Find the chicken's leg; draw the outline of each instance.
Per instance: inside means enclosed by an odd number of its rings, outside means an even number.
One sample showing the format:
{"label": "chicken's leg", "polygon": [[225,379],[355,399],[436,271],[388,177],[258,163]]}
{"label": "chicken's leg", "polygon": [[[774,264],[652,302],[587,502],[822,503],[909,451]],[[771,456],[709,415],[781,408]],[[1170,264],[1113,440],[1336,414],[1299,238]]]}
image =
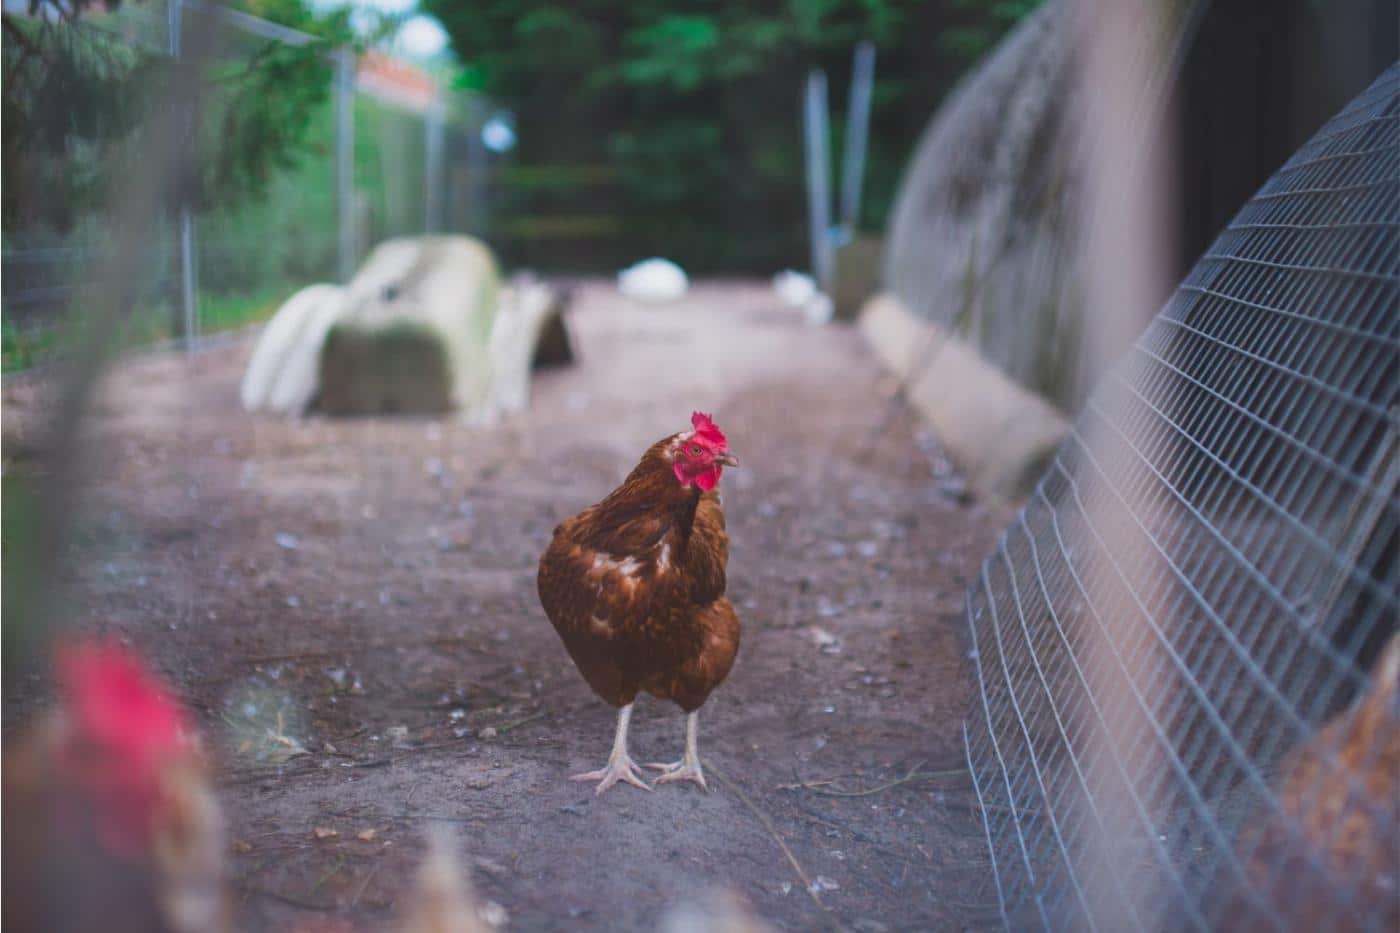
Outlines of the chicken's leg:
{"label": "chicken's leg", "polygon": [[662,783],[681,780],[691,780],[708,790],[698,754],[698,710],[688,714],[684,757],[681,761],[672,763],[652,763],[647,766],[665,772],[656,779],[657,783]]}
{"label": "chicken's leg", "polygon": [[620,780],[649,791],[651,787],[646,784],[636,772],[636,765],[627,753],[627,734],[633,704],[630,703],[620,708],[613,746],[607,766],[602,769],[572,776],[571,781],[587,781],[600,780],[595,792],[600,795]]}

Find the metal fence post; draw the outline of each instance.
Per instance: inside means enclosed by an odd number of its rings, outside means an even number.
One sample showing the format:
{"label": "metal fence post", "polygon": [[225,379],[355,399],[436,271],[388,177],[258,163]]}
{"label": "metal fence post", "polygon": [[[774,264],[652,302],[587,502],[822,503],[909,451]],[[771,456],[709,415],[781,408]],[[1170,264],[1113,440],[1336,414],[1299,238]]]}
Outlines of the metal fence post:
{"label": "metal fence post", "polygon": [[858,224],[871,104],[875,58],[875,48],[872,42],[864,41],[856,47],[850,92],[842,170],[840,221],[848,239],[854,236]]}
{"label": "metal fence post", "polygon": [[[198,334],[198,304],[195,227],[193,215],[188,205],[182,184],[179,194],[177,229],[180,272],[180,306],[178,315],[173,323],[187,350],[192,349],[194,341]],[[181,60],[182,15],[183,0],[168,0],[168,32],[169,54],[176,63]]]}
{"label": "metal fence post", "polygon": [[465,188],[466,204],[465,231],[474,236],[484,238],[488,232],[489,161],[481,132],[489,109],[480,97],[473,96],[469,103],[468,131],[465,140],[466,183]]}
{"label": "metal fence post", "polygon": [[339,273],[342,282],[348,282],[353,275],[356,263],[356,241],[353,174],[354,168],[354,130],[353,107],[355,61],[353,51],[348,47],[337,50],[335,82],[337,213],[339,229]]}
{"label": "metal fence post", "polygon": [[830,172],[828,148],[828,117],[826,76],[824,72],[814,70],[809,73],[805,91],[804,125],[812,271],[821,289],[829,293],[832,285],[833,261],[831,238]]}
{"label": "metal fence post", "polygon": [[443,155],[445,142],[444,105],[441,98],[436,98],[429,106],[425,114],[424,219],[425,233],[441,232],[444,227]]}

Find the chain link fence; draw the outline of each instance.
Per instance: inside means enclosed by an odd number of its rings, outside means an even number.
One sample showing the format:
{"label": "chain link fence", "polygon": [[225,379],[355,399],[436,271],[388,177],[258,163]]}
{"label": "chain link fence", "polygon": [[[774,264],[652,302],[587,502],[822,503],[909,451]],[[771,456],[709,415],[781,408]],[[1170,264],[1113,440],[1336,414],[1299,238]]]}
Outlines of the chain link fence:
{"label": "chain link fence", "polygon": [[[485,203],[493,159],[482,144],[480,129],[490,112],[480,96],[443,90],[425,72],[379,54],[329,47],[319,56],[327,93],[308,110],[304,144],[269,172],[261,196],[196,210],[173,208],[141,248],[139,298],[121,339],[138,344],[172,337],[191,338],[261,319],[298,288],[313,282],[346,280],[373,244],[388,237],[447,231],[485,235],[488,215]],[[0,300],[4,310],[4,369],[21,368],[61,349],[73,327],[81,324],[84,292],[94,284],[90,271],[120,232],[110,228],[107,207],[118,192],[104,190],[59,225],[41,217],[8,217],[3,236]],[[179,36],[201,18],[214,34],[213,57],[201,65],[210,88],[201,103],[206,123],[221,119],[220,100],[257,72],[270,81],[281,66],[276,49],[317,43],[317,38],[238,11],[197,0],[171,0],[168,6],[128,3],[114,12],[93,12],[55,27],[99,54],[121,60],[143,55],[180,59]],[[90,159],[140,164],[147,141],[138,127]],[[91,103],[76,93],[67,103],[75,113]],[[84,164],[80,154],[70,174],[81,174]]]}
{"label": "chain link fence", "polygon": [[1397,911],[1400,733],[1395,664],[1381,661],[1400,612],[1400,456],[1400,65],[1395,65],[1322,129],[1236,215],[1129,353],[1101,380],[1047,474],[983,567],[966,604],[980,696],[966,725],[967,760],[981,801],[1002,923],[1014,929],[1395,929]]}

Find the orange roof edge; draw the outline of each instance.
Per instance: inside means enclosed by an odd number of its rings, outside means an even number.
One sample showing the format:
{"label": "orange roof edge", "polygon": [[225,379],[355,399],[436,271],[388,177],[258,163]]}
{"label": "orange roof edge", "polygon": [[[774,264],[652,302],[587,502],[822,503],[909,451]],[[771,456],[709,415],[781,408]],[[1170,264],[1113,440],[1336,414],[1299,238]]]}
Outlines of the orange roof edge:
{"label": "orange roof edge", "polygon": [[416,65],[381,52],[368,51],[359,58],[357,73],[357,85],[366,92],[390,98],[396,102],[418,109],[427,109],[439,95],[440,88],[438,82],[424,70]]}

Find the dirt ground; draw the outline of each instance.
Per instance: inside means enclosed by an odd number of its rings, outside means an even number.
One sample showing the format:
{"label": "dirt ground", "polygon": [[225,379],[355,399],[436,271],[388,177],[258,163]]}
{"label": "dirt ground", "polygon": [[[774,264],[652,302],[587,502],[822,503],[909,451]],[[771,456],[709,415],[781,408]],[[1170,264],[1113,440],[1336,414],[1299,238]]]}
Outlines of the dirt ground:
{"label": "dirt ground", "polygon": [[[963,590],[1008,514],[969,502],[933,442],[891,398],[893,390],[849,327],[808,328],[760,285],[705,282],[675,307],[636,307],[603,283],[583,286],[569,318],[582,362],[537,377],[531,411],[490,429],[422,418],[287,421],[243,414],[236,389],[252,343],[234,340],[187,357],[165,353],[124,360],[99,396],[87,459],[94,467],[78,555],[69,574],[75,626],[137,644],[198,711],[219,760],[239,923],[255,931],[347,921],[353,929],[383,929],[402,907],[430,823],[450,825],[495,916],[517,930],[654,930],[674,906],[718,886],[738,892],[769,924],[788,931],[836,926],[859,931],[980,928],[995,920],[980,814],[965,771],[960,722],[973,696],[960,622]],[[585,687],[537,604],[535,566],[555,523],[607,493],[653,440],[684,428],[694,407],[713,412],[743,465],[722,481],[731,538],[729,589],[745,628],[737,667],[701,712],[701,750],[713,789],[664,784],[650,794],[621,784],[602,796],[566,777],[604,763],[615,715]],[[679,709],[642,697],[633,720],[632,754],[641,762],[679,758],[684,724]],[[29,376],[5,381],[6,455],[23,448],[42,412],[42,382]],[[6,731],[36,708],[45,686],[38,676],[6,684]]]}

